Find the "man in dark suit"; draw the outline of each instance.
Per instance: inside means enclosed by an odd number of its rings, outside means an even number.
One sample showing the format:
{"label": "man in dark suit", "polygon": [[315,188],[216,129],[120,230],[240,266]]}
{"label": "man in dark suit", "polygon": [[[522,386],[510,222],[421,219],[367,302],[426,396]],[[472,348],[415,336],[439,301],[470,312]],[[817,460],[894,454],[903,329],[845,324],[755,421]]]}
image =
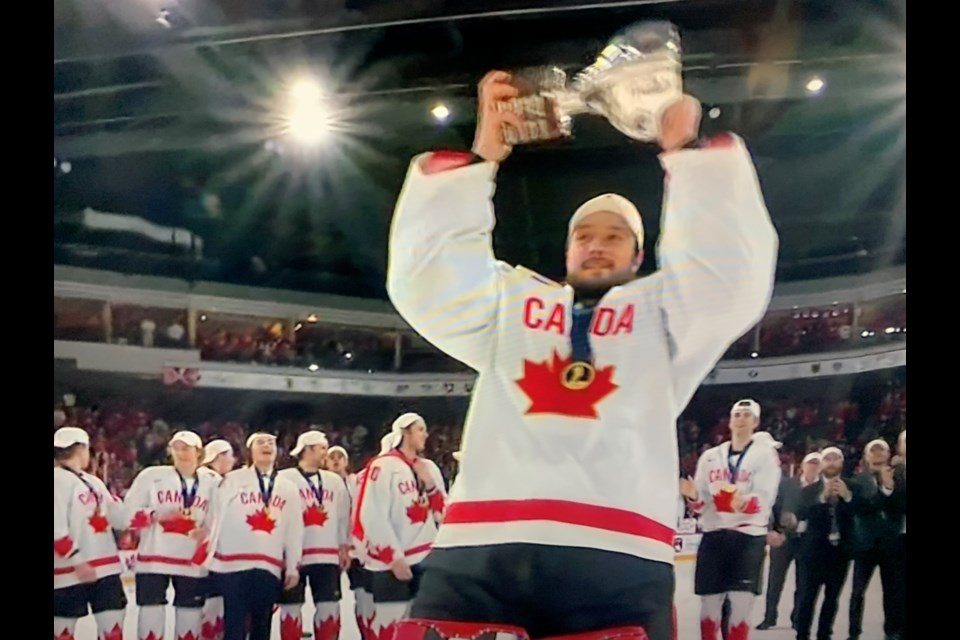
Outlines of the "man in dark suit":
{"label": "man in dark suit", "polygon": [[854,535],[854,520],[855,498],[849,487],[840,477],[843,466],[843,453],[835,447],[829,447],[821,453],[821,480],[802,489],[797,515],[801,537],[797,554],[797,569],[799,585],[796,620],[797,640],[809,640],[815,606],[820,589],[824,588],[824,598],[818,621],[817,640],[831,640],[840,595],[849,566]]}
{"label": "man in dark suit", "polygon": [[864,471],[851,480],[851,490],[859,497],[855,518],[855,533],[853,581],[849,614],[849,640],[860,640],[866,591],[875,571],[879,567],[882,587],[885,633],[889,637],[893,632],[891,616],[895,617],[893,601],[896,595],[896,588],[892,583],[896,578],[896,540],[899,535],[900,523],[892,512],[892,502],[881,488],[887,483],[891,492],[893,488],[893,470],[889,467],[890,449],[886,441],[877,438],[866,445],[864,452]]}
{"label": "man in dark suit", "polygon": [[[794,561],[799,541],[796,531],[797,523],[796,513],[799,505],[802,488],[818,482],[820,469],[820,453],[814,452],[805,456],[801,465],[801,474],[797,477],[782,477],[777,499],[773,507],[771,533],[768,539],[770,545],[768,578],[766,588],[766,608],[764,618],[761,624],[757,626],[757,630],[765,630],[776,627],[779,603],[790,564]],[[794,593],[791,625],[795,624],[797,598],[799,583],[798,581]]]}
{"label": "man in dark suit", "polygon": [[[886,498],[885,510],[889,519],[893,522],[896,532],[891,551],[892,578],[884,587],[885,629],[886,640],[906,640],[906,573],[907,569],[906,532],[906,430],[898,437],[898,446],[901,462],[891,469],[888,467],[882,470],[880,491]],[[888,586],[890,594],[888,599]]]}

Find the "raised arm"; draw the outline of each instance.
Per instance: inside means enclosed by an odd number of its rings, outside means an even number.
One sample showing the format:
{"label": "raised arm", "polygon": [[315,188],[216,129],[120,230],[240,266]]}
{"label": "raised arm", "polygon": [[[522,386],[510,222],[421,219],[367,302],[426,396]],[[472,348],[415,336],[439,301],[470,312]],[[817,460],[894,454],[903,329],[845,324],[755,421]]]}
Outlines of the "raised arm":
{"label": "raised arm", "polygon": [[698,149],[687,149],[664,153],[661,160],[667,176],[662,237],[659,245],[662,285],[661,305],[671,345],[676,398],[681,409],[731,343],[759,321],[766,309],[771,295],[779,241],[767,212],[752,160],[742,140],[733,135],[724,135]]}

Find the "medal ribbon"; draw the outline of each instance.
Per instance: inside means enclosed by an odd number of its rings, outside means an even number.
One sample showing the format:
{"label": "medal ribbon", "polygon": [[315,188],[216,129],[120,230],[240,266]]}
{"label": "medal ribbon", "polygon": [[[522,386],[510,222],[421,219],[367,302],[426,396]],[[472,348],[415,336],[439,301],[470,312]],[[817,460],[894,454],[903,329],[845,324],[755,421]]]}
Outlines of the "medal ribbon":
{"label": "medal ribbon", "polygon": [[589,333],[595,310],[595,305],[575,304],[572,311],[572,323],[570,335],[572,360],[576,362],[592,363],[593,359],[592,347],[590,341]]}
{"label": "medal ribbon", "polygon": [[185,478],[177,471],[181,486],[182,506],[183,510],[188,510],[193,506],[199,486],[199,477],[196,477],[192,488],[188,490],[187,482]]}
{"label": "medal ribbon", "polygon": [[748,451],[754,442],[751,440],[740,454],[737,462],[735,466],[730,465],[730,460],[732,452],[732,442],[731,444],[731,448],[728,452],[727,464],[730,475],[730,479],[729,481],[731,485],[736,485],[738,477],[739,470]]}
{"label": "medal ribbon", "polygon": [[[323,488],[322,477],[319,471],[318,471],[313,474],[309,474],[301,469],[300,472],[306,481],[312,492],[317,499],[318,505],[322,507]],[[311,477],[316,477],[318,486],[315,486],[311,481]]]}
{"label": "medal ribbon", "polygon": [[263,504],[263,508],[268,510],[273,491],[275,487],[275,479],[277,475],[277,471],[275,468],[269,476],[269,490],[267,490],[264,481],[265,476],[261,474],[258,470],[256,472],[258,480],[260,492]]}
{"label": "medal ribbon", "polygon": [[101,512],[101,497],[90,483],[83,477],[81,473],[65,465],[59,465],[64,469],[74,474],[94,496],[96,504],[95,510],[96,514]]}

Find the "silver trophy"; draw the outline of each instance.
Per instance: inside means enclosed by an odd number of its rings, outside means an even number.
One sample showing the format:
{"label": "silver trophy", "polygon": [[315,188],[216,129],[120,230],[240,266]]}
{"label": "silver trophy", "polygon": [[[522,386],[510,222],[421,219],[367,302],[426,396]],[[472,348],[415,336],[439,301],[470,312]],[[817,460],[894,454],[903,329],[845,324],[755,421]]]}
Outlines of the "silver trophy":
{"label": "silver trophy", "polygon": [[518,131],[509,126],[505,126],[505,137],[509,144],[522,144],[570,136],[573,130],[573,115],[593,114],[605,117],[613,126],[626,135],[639,141],[650,142],[658,138],[661,118],[664,110],[682,97],[681,52],[679,35],[675,26],[668,22],[641,22],[626,29],[611,40],[592,64],[576,74],[568,85],[565,72],[555,66],[514,75],[521,96],[500,104],[499,108],[516,112],[524,118],[525,131]]}

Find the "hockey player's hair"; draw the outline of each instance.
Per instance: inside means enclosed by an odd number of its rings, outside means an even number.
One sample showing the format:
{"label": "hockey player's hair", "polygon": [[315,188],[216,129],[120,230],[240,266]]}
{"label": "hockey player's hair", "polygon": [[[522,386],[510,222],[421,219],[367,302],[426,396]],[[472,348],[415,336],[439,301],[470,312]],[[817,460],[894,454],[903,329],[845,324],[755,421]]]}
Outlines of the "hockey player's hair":
{"label": "hockey player's hair", "polygon": [[59,461],[67,460],[73,457],[80,447],[86,446],[81,443],[76,443],[65,448],[55,447],[53,448],[54,454],[54,460]]}

